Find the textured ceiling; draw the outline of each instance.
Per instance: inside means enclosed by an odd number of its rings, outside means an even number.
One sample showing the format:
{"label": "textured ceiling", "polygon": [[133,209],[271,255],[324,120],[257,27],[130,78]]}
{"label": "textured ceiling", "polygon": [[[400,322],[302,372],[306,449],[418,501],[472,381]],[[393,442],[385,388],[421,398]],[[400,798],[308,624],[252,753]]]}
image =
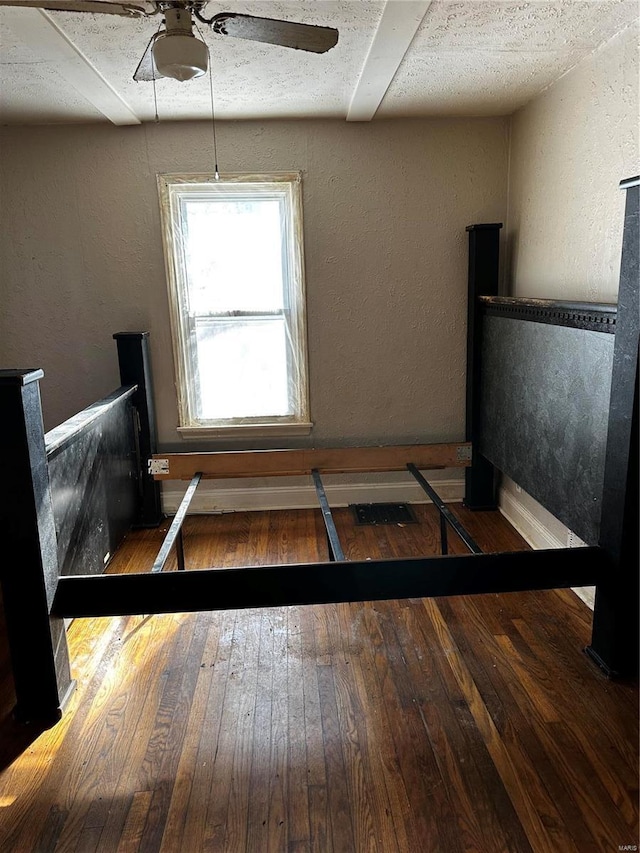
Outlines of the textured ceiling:
{"label": "textured ceiling", "polygon": [[[617,33],[638,20],[638,0],[543,0],[508,2],[485,0],[304,0],[298,2],[208,2],[205,15],[230,11],[336,27],[340,34],[336,48],[319,55],[202,32],[211,49],[216,117],[222,119],[327,117],[357,120],[411,116],[508,114],[517,109]],[[159,17],[139,20],[106,15],[50,13],[48,21],[38,10],[0,8],[0,122],[5,124],[113,121],[122,124],[155,119],[153,83],[135,83],[131,77],[149,40],[158,27]],[[210,80],[206,77],[184,83],[163,79],[156,83],[157,110],[161,121],[209,118],[211,114]]]}

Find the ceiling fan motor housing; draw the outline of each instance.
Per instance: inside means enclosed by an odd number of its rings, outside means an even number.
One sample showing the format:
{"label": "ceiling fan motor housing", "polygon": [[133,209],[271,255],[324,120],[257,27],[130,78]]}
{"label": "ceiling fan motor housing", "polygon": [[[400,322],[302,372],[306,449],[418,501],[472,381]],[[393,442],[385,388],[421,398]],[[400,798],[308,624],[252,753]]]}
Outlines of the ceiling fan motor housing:
{"label": "ceiling fan motor housing", "polygon": [[208,50],[205,43],[193,35],[191,14],[188,10],[179,8],[167,8],[165,14],[166,32],[158,36],[152,47],[154,63],[160,75],[182,81],[191,80],[206,73],[208,66]]}

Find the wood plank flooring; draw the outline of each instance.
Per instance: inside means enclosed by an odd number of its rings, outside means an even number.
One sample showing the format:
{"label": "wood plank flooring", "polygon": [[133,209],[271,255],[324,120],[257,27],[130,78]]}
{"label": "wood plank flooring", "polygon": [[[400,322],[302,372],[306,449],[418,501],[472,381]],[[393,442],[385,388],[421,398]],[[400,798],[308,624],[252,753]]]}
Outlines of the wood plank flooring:
{"label": "wood plank flooring", "polygon": [[[590,638],[590,610],[571,590],[517,594],[132,617],[74,620],[68,634],[77,689],[60,724],[32,739],[6,715],[11,696],[4,677],[0,726],[0,851],[7,852],[199,853],[205,851],[272,853],[566,853],[629,850],[638,844],[638,684],[609,682],[581,651]],[[323,560],[328,554],[319,510],[190,516],[184,528],[187,569]],[[438,522],[433,506],[416,506],[419,525],[356,527],[348,509],[334,511],[346,557],[407,556],[438,551]],[[485,550],[509,550],[526,546],[498,513],[474,513],[452,506]],[[169,523],[158,530],[131,532],[109,568],[110,572],[148,571]],[[451,534],[450,550],[464,554],[464,546]]]}

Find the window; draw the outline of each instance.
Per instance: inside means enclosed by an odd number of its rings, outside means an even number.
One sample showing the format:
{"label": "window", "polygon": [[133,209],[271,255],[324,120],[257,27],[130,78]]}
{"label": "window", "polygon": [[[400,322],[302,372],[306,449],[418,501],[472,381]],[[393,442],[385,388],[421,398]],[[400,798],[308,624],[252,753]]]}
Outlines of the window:
{"label": "window", "polygon": [[261,176],[234,176],[217,180],[210,176],[159,175],[159,184],[178,395],[179,430],[184,437],[277,434],[302,434],[310,432],[308,404],[300,175],[294,174]]}

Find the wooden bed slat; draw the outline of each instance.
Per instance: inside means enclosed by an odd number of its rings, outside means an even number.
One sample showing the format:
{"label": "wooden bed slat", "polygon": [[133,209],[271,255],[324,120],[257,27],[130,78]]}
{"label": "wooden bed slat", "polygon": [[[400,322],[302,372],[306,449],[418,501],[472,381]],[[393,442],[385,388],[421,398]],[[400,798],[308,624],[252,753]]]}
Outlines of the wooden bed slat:
{"label": "wooden bed slat", "polygon": [[[316,469],[324,474],[343,473],[374,473],[406,470],[407,463],[411,463],[419,469],[431,469],[453,467],[469,467],[471,459],[471,444],[467,442],[439,444],[319,449],[273,450],[198,453],[182,453],[156,454],[152,456],[152,473],[156,480],[190,480],[196,472],[202,472],[204,478],[228,478],[311,475],[312,470]],[[167,470],[153,470],[161,467]]]}

